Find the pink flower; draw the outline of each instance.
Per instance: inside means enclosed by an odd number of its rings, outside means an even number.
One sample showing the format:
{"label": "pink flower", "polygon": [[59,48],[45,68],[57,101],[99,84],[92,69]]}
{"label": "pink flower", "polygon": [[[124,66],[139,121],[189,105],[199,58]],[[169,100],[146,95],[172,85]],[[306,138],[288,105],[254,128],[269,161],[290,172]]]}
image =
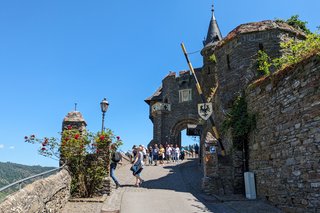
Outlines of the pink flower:
{"label": "pink flower", "polygon": [[116,140],[120,140],[120,136],[115,137],[118,139]]}
{"label": "pink flower", "polygon": [[77,139],[81,136],[78,134],[77,134],[73,137],[76,139]]}
{"label": "pink flower", "polygon": [[70,126],[69,124],[67,127],[68,130],[71,130],[72,128],[71,124]]}
{"label": "pink flower", "polygon": [[42,147],[41,150],[44,151],[47,149],[44,147]]}
{"label": "pink flower", "polygon": [[106,136],[102,135],[98,138],[102,141],[106,138],[104,137]]}

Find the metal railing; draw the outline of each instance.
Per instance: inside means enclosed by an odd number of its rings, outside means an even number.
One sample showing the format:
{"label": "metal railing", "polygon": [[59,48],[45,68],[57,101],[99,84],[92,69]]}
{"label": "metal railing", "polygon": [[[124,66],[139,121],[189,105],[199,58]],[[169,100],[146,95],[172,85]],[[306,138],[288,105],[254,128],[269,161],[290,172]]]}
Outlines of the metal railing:
{"label": "metal railing", "polygon": [[19,190],[20,190],[23,183],[27,181],[38,177],[42,177],[42,178],[46,175],[54,172],[57,171],[61,170],[61,169],[66,166],[64,165],[58,168],[54,169],[38,174],[25,178],[10,184],[1,188],[0,187],[0,192],[1,192],[7,189],[19,184]]}

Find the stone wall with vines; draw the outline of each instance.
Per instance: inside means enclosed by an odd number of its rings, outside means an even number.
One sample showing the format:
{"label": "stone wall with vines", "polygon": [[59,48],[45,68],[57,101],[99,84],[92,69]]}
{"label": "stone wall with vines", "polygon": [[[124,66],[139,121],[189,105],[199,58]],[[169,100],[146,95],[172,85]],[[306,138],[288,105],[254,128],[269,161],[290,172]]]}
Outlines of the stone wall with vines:
{"label": "stone wall with vines", "polygon": [[315,54],[299,62],[299,63],[285,68],[268,77],[254,83],[247,91],[248,110],[252,113],[257,114],[256,123],[256,128],[250,136],[249,151],[249,169],[256,174],[257,195],[268,200],[286,212],[316,212],[320,211],[320,202],[319,198],[320,182],[320,95],[320,60],[319,56]]}

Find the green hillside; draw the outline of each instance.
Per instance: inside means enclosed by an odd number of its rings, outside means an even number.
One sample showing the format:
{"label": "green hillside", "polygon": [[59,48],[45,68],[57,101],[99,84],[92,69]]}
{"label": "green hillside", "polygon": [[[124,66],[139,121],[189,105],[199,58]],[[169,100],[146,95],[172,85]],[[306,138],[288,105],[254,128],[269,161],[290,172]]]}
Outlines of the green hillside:
{"label": "green hillside", "polygon": [[[20,164],[18,164],[9,162],[3,163],[5,162],[0,162],[0,188],[9,184],[30,176],[38,174],[49,170],[54,169],[54,167],[29,166]],[[0,192],[0,203],[7,195],[12,193],[18,189],[18,186],[16,186],[8,189],[2,192]]]}
{"label": "green hillside", "polygon": [[14,182],[27,177],[44,172],[50,170],[55,168],[53,167],[48,167],[34,166],[30,166],[19,164],[9,162],[3,163],[5,162],[0,162],[0,188]]}

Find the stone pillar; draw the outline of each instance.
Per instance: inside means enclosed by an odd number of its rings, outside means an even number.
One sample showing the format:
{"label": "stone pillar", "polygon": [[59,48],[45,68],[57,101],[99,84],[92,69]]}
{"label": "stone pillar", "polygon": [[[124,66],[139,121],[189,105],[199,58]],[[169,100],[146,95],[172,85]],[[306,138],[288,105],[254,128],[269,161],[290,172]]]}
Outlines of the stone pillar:
{"label": "stone pillar", "polygon": [[[72,129],[76,129],[80,131],[80,133],[81,133],[86,130],[86,128],[87,124],[82,115],[79,111],[70,111],[64,118],[62,124],[62,132],[67,129],[69,125]],[[63,156],[60,156],[60,160],[59,163],[61,167],[64,163]]]}
{"label": "stone pillar", "polygon": [[87,125],[85,120],[84,119],[82,115],[79,111],[70,111],[63,120],[62,125],[62,131],[66,129],[70,125],[73,129],[77,129],[81,132],[85,130]]}

